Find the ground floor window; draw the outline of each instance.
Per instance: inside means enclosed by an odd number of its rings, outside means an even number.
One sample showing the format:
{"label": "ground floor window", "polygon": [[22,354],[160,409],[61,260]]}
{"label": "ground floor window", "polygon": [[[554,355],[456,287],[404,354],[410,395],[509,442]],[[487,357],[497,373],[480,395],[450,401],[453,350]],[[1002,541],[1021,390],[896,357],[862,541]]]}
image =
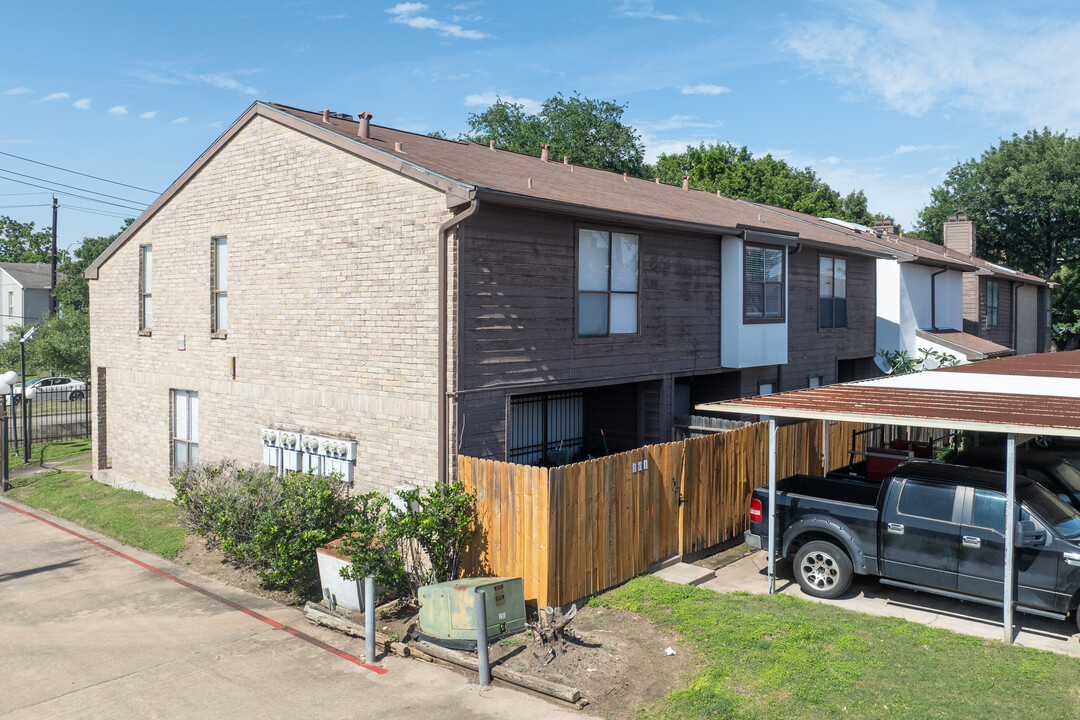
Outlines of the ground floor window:
{"label": "ground floor window", "polygon": [[569,463],[583,448],[584,395],[582,391],[560,392],[519,396],[511,398],[509,431],[508,460],[513,463],[556,466]]}
{"label": "ground floor window", "polygon": [[172,390],[173,405],[172,420],[172,468],[174,472],[181,472],[190,466],[196,465],[199,459],[198,436],[198,393],[194,391]]}

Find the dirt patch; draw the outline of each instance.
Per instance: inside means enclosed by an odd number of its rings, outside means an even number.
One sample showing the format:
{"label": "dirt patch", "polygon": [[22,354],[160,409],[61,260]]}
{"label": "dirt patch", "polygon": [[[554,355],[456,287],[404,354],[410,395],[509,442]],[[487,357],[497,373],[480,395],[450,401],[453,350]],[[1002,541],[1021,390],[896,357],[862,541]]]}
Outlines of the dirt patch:
{"label": "dirt patch", "polygon": [[185,542],[185,549],[173,560],[176,564],[186,567],[201,575],[211,578],[223,583],[267,598],[280,604],[293,606],[302,605],[306,599],[317,600],[319,598],[303,598],[293,593],[267,588],[252,570],[239,566],[228,560],[220,550],[208,548],[205,540],[197,535],[189,535]]}
{"label": "dirt patch", "polygon": [[[678,638],[633,613],[586,605],[580,610],[570,626],[567,645],[554,660],[544,663],[546,652],[531,632],[522,632],[493,642],[488,650],[491,663],[531,676],[577,688],[589,702],[585,710],[589,715],[614,718],[631,717],[639,706],[651,704],[687,682],[696,665],[693,651]],[[415,608],[401,603],[392,603],[378,609],[377,630],[394,639],[407,641],[413,631],[418,629],[418,616]],[[338,608],[336,612],[359,625],[363,624],[363,614]],[[675,655],[666,653],[670,646]]]}
{"label": "dirt patch", "polygon": [[[571,624],[567,647],[551,663],[543,664],[545,652],[531,633],[521,633],[493,642],[488,650],[491,662],[516,671],[576,688],[590,701],[584,713],[597,717],[622,718],[633,716],[637,708],[654,702],[686,683],[697,665],[693,651],[678,638],[633,613],[585,605]],[[219,550],[208,549],[204,540],[197,536],[189,536],[185,548],[176,559],[176,563],[202,575],[286,605],[302,605],[307,598],[265,587],[253,572],[227,561]],[[394,602],[378,609],[377,629],[393,639],[407,642],[412,631],[418,629],[418,617],[415,606]],[[363,614],[337,608],[337,613],[362,626]],[[471,682],[475,677],[459,670]],[[668,646],[676,652],[673,656],[666,653]]]}

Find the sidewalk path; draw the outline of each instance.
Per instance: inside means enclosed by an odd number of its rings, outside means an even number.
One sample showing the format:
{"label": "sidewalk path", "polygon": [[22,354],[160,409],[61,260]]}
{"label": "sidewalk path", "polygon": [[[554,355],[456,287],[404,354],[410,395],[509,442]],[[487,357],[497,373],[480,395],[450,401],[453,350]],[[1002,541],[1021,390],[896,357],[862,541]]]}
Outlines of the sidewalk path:
{"label": "sidewalk path", "polygon": [[[463,675],[416,661],[388,657],[378,663],[386,672],[382,675],[274,626],[292,628],[346,654],[363,659],[364,643],[309,624],[300,612],[197,575],[164,560],[6,499],[0,499],[0,685],[0,719],[151,717],[216,719],[329,717],[360,718],[580,718],[584,715],[502,687],[480,688]],[[207,592],[197,591],[166,576],[172,576]],[[250,609],[259,618],[236,608]]]}

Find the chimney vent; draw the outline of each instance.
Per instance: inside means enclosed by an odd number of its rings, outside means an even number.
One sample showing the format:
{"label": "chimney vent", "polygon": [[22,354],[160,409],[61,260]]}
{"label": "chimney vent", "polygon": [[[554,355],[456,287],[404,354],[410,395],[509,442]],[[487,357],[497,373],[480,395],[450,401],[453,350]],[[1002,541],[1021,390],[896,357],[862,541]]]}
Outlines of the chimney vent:
{"label": "chimney vent", "polygon": [[394,148],[395,152],[401,152],[402,150],[402,143],[400,142],[395,142],[395,144]]}
{"label": "chimney vent", "polygon": [[881,232],[891,234],[895,232],[895,225],[892,218],[884,218],[875,220],[873,229],[878,232]]}
{"label": "chimney vent", "polygon": [[325,123],[329,123],[330,113],[329,109],[324,109],[322,112],[322,121]]}
{"label": "chimney vent", "polygon": [[660,178],[658,177],[655,178],[655,183],[658,184],[660,184]]}
{"label": "chimney vent", "polygon": [[565,165],[569,165],[569,157],[565,155],[563,157],[563,162]]}
{"label": "chimney vent", "polygon": [[549,152],[550,146],[547,142],[541,145],[541,160],[544,162],[548,162],[549,158]]}
{"label": "chimney vent", "polygon": [[682,186],[684,190],[689,190],[689,175],[684,175],[682,179]]}
{"label": "chimney vent", "polygon": [[628,174],[624,172],[623,176],[624,182],[628,182]]}
{"label": "chimney vent", "polygon": [[533,188],[533,182],[531,176],[529,179],[528,177],[527,184],[528,188],[531,189]]}
{"label": "chimney vent", "polygon": [[495,141],[493,140],[489,140],[489,147],[493,152],[495,149]]}
{"label": "chimney vent", "polygon": [[370,112],[363,111],[358,114],[358,136],[362,139],[370,139],[370,121],[373,116]]}

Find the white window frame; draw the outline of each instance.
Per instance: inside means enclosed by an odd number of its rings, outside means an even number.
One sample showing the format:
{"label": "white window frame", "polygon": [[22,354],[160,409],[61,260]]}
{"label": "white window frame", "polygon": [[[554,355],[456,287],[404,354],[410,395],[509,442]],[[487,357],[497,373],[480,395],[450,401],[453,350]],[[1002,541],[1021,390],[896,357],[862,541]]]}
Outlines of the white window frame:
{"label": "white window frame", "polygon": [[226,236],[214,236],[212,240],[211,267],[211,333],[218,335],[225,335],[228,330],[228,245]]}
{"label": "white window frame", "polygon": [[[848,327],[847,301],[846,292],[847,282],[846,259],[829,256],[819,256],[819,329],[844,329]],[[844,313],[843,324],[837,324],[836,300],[843,301]],[[828,323],[823,322],[823,315],[822,308],[825,301],[830,301],[830,317]],[[837,281],[837,268],[843,268],[843,280],[841,286]],[[828,268],[828,275],[826,276],[826,265]],[[826,277],[828,278],[828,283],[826,288]],[[836,293],[839,285],[840,293]]]}
{"label": "white window frame", "polygon": [[173,473],[182,472],[187,468],[198,463],[199,453],[198,421],[199,415],[199,400],[197,391],[173,389],[170,394],[171,436],[170,448],[171,466]]}
{"label": "white window frame", "polygon": [[153,318],[152,289],[153,254],[151,244],[139,245],[139,328],[140,332],[148,333],[152,330]]}
{"label": "white window frame", "polygon": [[[632,335],[639,333],[640,321],[640,303],[641,238],[639,234],[614,230],[602,230],[591,227],[582,227],[577,230],[577,291],[576,332],[578,337],[609,337],[615,335]],[[589,283],[587,279],[586,262],[582,250],[586,232],[606,236],[607,244],[607,257],[604,272],[606,279],[602,285]],[[632,240],[634,249],[633,289],[627,289],[625,282],[619,284],[615,267],[612,261],[616,248],[616,241],[625,242]],[[603,325],[603,332],[591,331],[583,332],[583,324],[587,311],[583,311],[583,298],[596,298],[600,296],[604,298],[605,315]],[[634,312],[616,311],[615,304],[625,305],[632,301]],[[632,318],[632,325],[624,324],[612,329],[612,318],[618,316],[624,323]]]}

